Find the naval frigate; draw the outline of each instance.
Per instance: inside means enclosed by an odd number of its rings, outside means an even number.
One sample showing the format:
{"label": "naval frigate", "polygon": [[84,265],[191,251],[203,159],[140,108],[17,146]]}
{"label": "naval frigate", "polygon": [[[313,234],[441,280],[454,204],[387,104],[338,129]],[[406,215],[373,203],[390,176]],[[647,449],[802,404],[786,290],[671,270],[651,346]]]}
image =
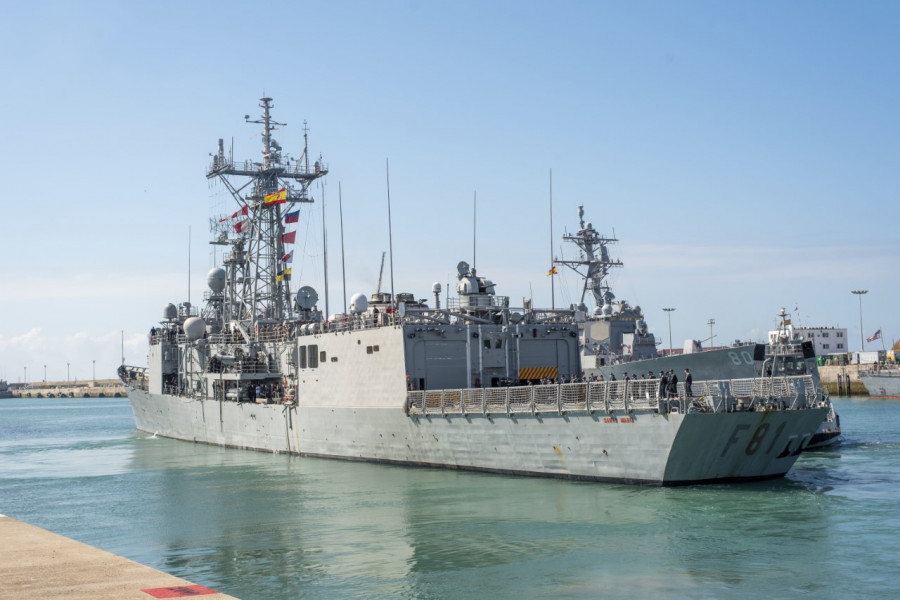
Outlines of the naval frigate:
{"label": "naval frigate", "polygon": [[321,157],[311,169],[306,134],[301,159],[290,159],[273,137],[272,98],[261,98],[261,119],[247,122],[262,124],[262,160],[237,163],[220,142],[206,177],[222,181],[233,197],[235,212],[214,217],[212,242],[224,248],[221,263],[211,269],[202,310],[186,302],[165,306],[161,320],[150,330],[147,366],[120,366],[119,373],[128,393],[137,429],[161,436],[228,447],[309,456],[538,476],[658,485],[753,480],[784,476],[807,446],[825,415],[816,381],[808,374],[773,377],[697,377],[691,389],[668,394],[653,381],[596,381],[583,377],[580,325],[576,311],[537,309],[529,301],[514,309],[508,297],[496,294],[496,285],[463,261],[457,265],[456,294],[441,308],[439,283],[433,286],[433,306],[411,294],[354,294],[348,313],[326,317],[319,308],[317,291],[306,285],[293,291],[287,246],[297,235],[286,227],[296,219],[296,209],[312,201],[308,186],[329,172]]}

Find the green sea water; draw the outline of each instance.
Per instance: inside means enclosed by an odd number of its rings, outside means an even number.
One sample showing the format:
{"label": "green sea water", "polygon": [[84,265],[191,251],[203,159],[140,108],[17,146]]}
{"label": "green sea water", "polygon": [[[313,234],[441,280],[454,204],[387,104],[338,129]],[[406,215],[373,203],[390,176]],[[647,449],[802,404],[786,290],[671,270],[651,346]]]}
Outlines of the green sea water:
{"label": "green sea water", "polygon": [[135,430],[127,399],[75,399],[0,400],[0,512],[245,600],[292,598],[795,598],[840,599],[897,597],[900,559],[900,402],[840,399],[835,402],[844,430],[844,442],[836,448],[804,454],[786,478],[761,483],[653,488],[387,466],[231,450],[158,438]]}

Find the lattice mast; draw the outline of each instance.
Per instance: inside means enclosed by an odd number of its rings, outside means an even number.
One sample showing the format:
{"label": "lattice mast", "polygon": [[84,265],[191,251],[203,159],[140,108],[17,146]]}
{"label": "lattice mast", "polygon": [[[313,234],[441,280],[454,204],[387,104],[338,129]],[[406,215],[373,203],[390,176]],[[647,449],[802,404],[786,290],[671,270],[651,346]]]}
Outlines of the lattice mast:
{"label": "lattice mast", "polygon": [[614,296],[606,279],[612,268],[623,266],[619,259],[611,260],[606,245],[618,242],[616,238],[607,238],[599,234],[593,227],[591,223],[585,223],[583,206],[578,206],[579,223],[580,227],[576,235],[564,235],[562,239],[572,242],[580,248],[580,260],[556,260],[555,263],[567,266],[583,277],[584,283],[581,299],[583,304],[586,292],[590,291],[594,297],[595,305],[599,308],[606,304],[611,304]]}
{"label": "lattice mast", "polygon": [[284,242],[285,228],[284,217],[296,204],[313,202],[308,193],[311,183],[328,173],[320,158],[311,171],[309,165],[307,130],[304,122],[304,144],[302,156],[296,160],[282,153],[282,146],[271,136],[274,131],[287,125],[271,119],[272,98],[264,97],[259,100],[263,115],[257,120],[245,114],[245,122],[262,125],[262,162],[247,161],[235,163],[232,156],[225,157],[222,138],[206,178],[218,178],[234,197],[238,210],[231,218],[213,223],[214,243],[231,245],[233,251],[223,259],[227,282],[221,309],[224,321],[242,321],[253,331],[259,322],[277,322],[295,319],[295,309],[291,300],[290,276],[284,273],[292,264],[282,260],[289,251]]}

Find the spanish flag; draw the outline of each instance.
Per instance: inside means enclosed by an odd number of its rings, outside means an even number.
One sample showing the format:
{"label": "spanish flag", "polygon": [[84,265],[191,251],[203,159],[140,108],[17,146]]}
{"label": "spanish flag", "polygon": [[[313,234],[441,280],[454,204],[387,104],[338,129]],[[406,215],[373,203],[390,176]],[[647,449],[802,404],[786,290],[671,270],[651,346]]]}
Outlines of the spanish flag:
{"label": "spanish flag", "polygon": [[275,193],[269,194],[264,196],[264,201],[265,205],[270,205],[281,204],[286,202],[286,188],[282,188]]}
{"label": "spanish flag", "polygon": [[554,266],[553,265],[549,271],[548,269],[547,276],[552,276],[558,274],[558,271],[556,267]]}

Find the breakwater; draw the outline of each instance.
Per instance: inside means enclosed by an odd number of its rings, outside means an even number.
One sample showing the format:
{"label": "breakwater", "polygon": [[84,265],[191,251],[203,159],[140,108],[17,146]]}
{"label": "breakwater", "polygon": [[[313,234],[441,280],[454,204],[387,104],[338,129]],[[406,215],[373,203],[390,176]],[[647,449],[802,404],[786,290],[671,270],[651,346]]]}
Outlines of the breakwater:
{"label": "breakwater", "polygon": [[118,379],[106,379],[102,380],[34,382],[23,384],[9,384],[9,392],[15,398],[62,398],[85,397],[101,398],[105,397],[114,398],[126,396],[125,388]]}

